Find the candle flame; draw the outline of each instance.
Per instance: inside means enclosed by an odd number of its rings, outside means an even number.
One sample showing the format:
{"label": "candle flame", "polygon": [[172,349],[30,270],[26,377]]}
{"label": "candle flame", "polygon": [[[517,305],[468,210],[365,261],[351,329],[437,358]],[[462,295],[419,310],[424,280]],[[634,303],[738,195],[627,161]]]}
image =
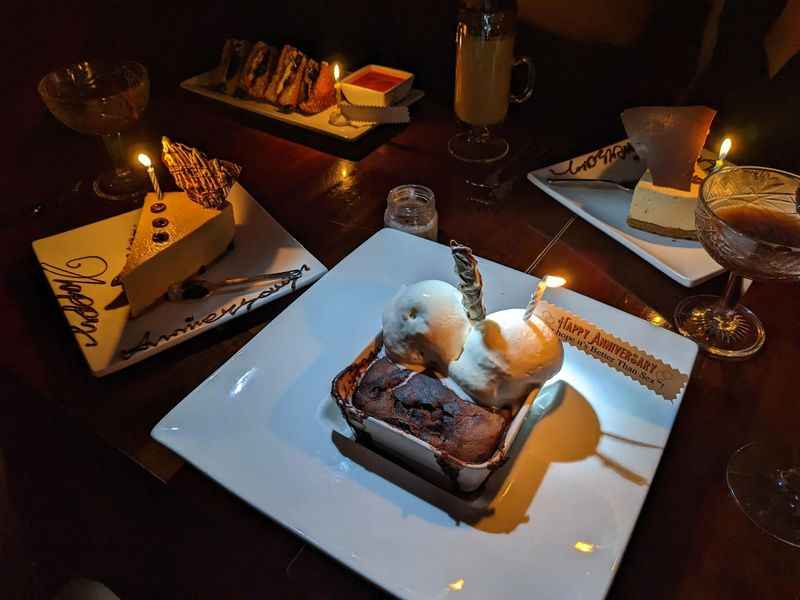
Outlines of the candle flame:
{"label": "candle flame", "polygon": [[138,158],[139,163],[143,165],[144,167],[148,168],[152,166],[152,164],[151,160],[148,155],[144,154],[145,153],[140,153],[137,158]]}
{"label": "candle flame", "polygon": [[724,161],[726,158],[731,148],[732,143],[730,138],[725,138],[720,146],[719,155],[719,161]]}
{"label": "candle flame", "polygon": [[566,280],[563,277],[548,275],[543,279],[547,287],[554,288],[560,287],[566,284]]}
{"label": "candle flame", "polygon": [[337,83],[339,81],[340,77],[340,67],[338,63],[334,63],[333,70],[334,79]]}

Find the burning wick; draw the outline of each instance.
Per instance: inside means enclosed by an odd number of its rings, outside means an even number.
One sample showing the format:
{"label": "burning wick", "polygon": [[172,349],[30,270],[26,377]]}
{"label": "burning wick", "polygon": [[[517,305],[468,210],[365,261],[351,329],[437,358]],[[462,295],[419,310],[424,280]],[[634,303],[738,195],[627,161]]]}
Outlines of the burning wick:
{"label": "burning wick", "polygon": [[714,170],[717,170],[723,167],[723,163],[730,151],[732,143],[730,138],[725,138],[721,144],[719,153],[718,158],[715,164]]}
{"label": "burning wick", "polygon": [[333,73],[335,83],[336,101],[338,107],[341,103],[341,85],[339,81],[341,73],[339,64],[335,63],[333,67]]}
{"label": "burning wick", "polygon": [[538,304],[541,300],[545,292],[548,287],[555,288],[563,286],[566,282],[564,278],[556,276],[547,275],[541,279],[530,299],[523,316],[523,320],[527,321],[533,314]]}
{"label": "burning wick", "polygon": [[146,169],[155,193],[160,201],[163,195],[150,158],[145,154],[141,152],[138,156],[138,160]]}

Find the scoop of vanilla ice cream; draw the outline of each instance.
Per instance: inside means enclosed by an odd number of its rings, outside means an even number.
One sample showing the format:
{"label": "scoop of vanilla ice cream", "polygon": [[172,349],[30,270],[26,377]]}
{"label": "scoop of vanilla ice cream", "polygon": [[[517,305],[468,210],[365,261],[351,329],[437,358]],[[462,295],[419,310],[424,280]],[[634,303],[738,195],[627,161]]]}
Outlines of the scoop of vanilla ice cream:
{"label": "scoop of vanilla ice cream", "polygon": [[535,386],[541,384],[559,371],[563,362],[563,349],[561,341],[549,327],[536,316],[531,316],[527,321],[523,320],[524,309],[509,309],[492,313],[472,328],[467,337],[460,357],[449,366],[449,376],[479,404],[498,408],[505,407],[525,398]]}
{"label": "scoop of vanilla ice cream", "polygon": [[462,294],[457,288],[443,281],[435,280],[426,280],[402,287],[385,308],[383,315],[383,339],[387,355],[396,362],[407,365],[418,365],[432,368],[445,372],[448,364],[458,358],[471,324],[462,303]]}

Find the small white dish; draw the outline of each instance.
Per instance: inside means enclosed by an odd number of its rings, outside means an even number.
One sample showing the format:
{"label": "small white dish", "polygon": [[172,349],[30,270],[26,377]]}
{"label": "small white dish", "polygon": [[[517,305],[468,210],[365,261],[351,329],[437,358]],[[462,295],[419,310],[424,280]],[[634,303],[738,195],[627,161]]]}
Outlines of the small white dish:
{"label": "small white dish", "polygon": [[[121,299],[122,287],[111,283],[125,264],[128,245],[139,219],[140,208],[123,214],[33,242],[33,249],[92,373],[100,377],[129,366],[291,292],[293,287],[279,282],[249,290],[211,296],[195,304],[162,302],[149,309],[136,319],[129,319],[129,306]],[[242,186],[236,183],[227,198],[233,206],[236,229],[233,248],[208,267],[203,277],[213,281],[233,276],[252,276],[262,273],[291,270],[305,265],[309,268],[296,283],[297,288],[306,287],[325,273],[327,269],[262,208]]]}
{"label": "small white dish", "polygon": [[[332,379],[374,338],[384,307],[401,285],[427,279],[454,280],[450,247],[391,229],[382,229],[354,251],[288,307],[157,424],[151,434],[224,487],[310,543],[397,596],[405,598],[575,598],[598,600],[604,597],[620,563],[681,404],[683,391],[671,403],[615,370],[566,344],[564,366],[554,381],[540,392],[517,440],[525,443],[487,483],[490,512],[475,521],[455,520],[442,503],[463,501],[350,440],[352,432],[330,395]],[[562,287],[547,292],[546,299],[621,336],[683,372],[691,374],[698,346],[685,338]],[[526,305],[538,279],[479,257],[488,312]],[[559,389],[558,406],[538,422],[532,418],[538,404]]]}
{"label": "small white dish", "polygon": [[[343,79],[340,84],[343,93],[347,101],[355,105],[366,106],[380,106],[384,107],[395,105],[408,96],[413,86],[414,75],[410,72],[374,64],[370,64],[360,68]],[[379,90],[357,84],[358,80],[371,73],[378,75],[387,75],[398,80],[395,84],[385,90]]]}
{"label": "small white dish", "polygon": [[[638,180],[646,169],[627,139],[600,149],[529,173],[528,178],[532,183],[570,210],[614,239],[677,282],[686,287],[694,287],[723,272],[723,268],[711,258],[699,242],[691,240],[675,239],[639,230],[628,225],[627,220],[632,194],[606,184],[584,185],[547,184],[548,178],[602,178],[620,181]],[[713,159],[715,154],[705,149],[702,156]]]}

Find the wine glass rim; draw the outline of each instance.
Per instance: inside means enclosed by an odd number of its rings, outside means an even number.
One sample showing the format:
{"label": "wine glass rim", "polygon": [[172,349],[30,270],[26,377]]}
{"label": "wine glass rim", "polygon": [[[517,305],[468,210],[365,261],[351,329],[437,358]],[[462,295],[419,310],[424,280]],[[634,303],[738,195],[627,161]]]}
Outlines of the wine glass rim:
{"label": "wine glass rim", "polygon": [[[147,77],[147,68],[140,62],[133,60],[127,60],[117,61],[95,57],[90,59],[82,60],[59,67],[48,72],[41,78],[37,86],[37,90],[42,97],[63,100],[49,93],[46,88],[46,83],[55,73],[64,72],[71,68],[84,64],[108,63],[114,67],[131,67],[139,71],[145,77]],[[98,97],[97,100],[102,100],[111,97],[112,95]]]}
{"label": "wine glass rim", "polygon": [[798,180],[798,187],[800,187],[800,175],[790,172],[774,168],[755,165],[737,165],[735,166],[726,166],[711,172],[702,182],[698,195],[698,200],[710,213],[713,218],[722,223],[723,226],[759,243],[774,247],[791,248],[792,250],[800,252],[800,248],[786,244],[779,244],[766,240],[762,238],[746,234],[731,225],[723,219],[713,210],[708,205],[705,192],[706,186],[711,179],[722,173],[728,173],[736,171],[755,170],[774,173],[787,176]]}

